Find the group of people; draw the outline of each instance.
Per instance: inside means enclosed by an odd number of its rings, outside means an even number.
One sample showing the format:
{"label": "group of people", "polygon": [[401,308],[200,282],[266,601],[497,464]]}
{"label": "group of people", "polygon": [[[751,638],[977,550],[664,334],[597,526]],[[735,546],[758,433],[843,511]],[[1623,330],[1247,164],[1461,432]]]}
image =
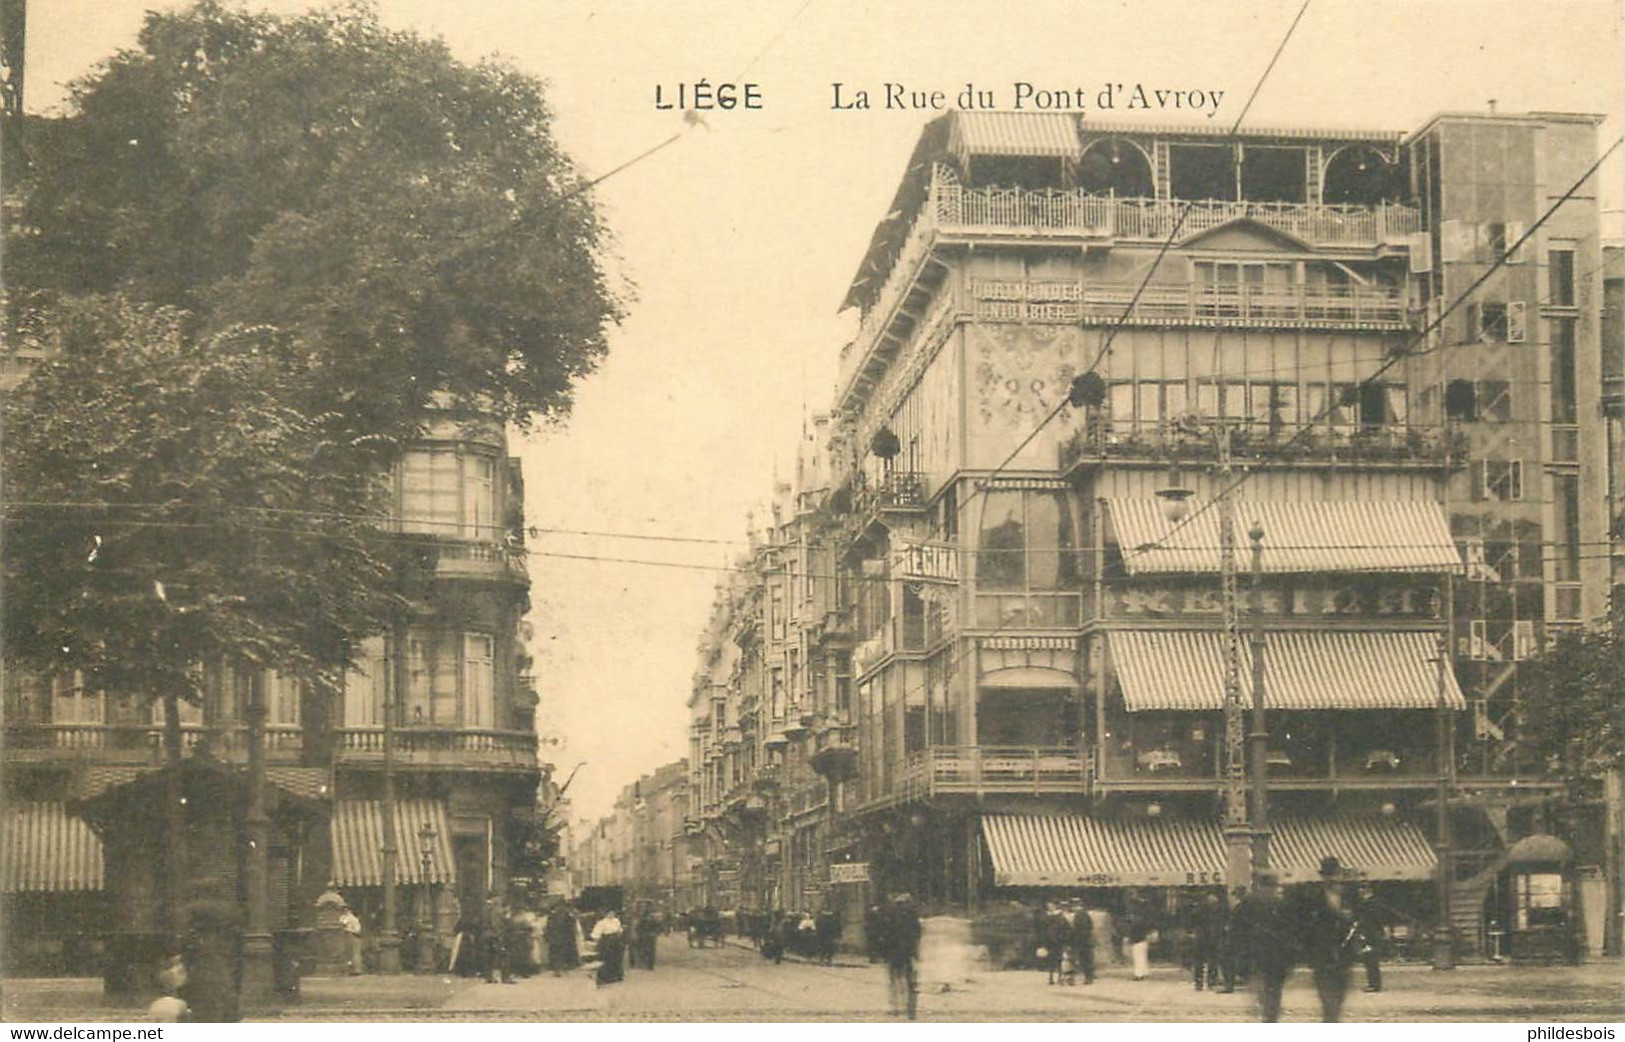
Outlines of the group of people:
{"label": "group of people", "polygon": [[838,949],[842,925],[838,913],[831,909],[825,909],[815,914],[808,912],[741,912],[752,943],[763,956],[780,963],[787,952],[828,965],[832,964]]}
{"label": "group of people", "polygon": [[1085,984],[1093,984],[1095,979],[1095,943],[1093,923],[1088,910],[1081,901],[1072,900],[1061,902],[1050,902],[1039,911],[1035,931],[1036,943],[1035,950],[1040,966],[1046,970],[1049,984],[1075,984],[1080,973]]}
{"label": "group of people", "polygon": [[[1183,948],[1195,989],[1226,993],[1256,981],[1262,1020],[1279,1020],[1283,987],[1295,965],[1307,965],[1311,969],[1324,1020],[1339,1020],[1354,964],[1364,964],[1366,992],[1382,990],[1381,961],[1389,916],[1369,885],[1356,885],[1335,856],[1322,858],[1319,882],[1283,892],[1276,872],[1260,872],[1252,889],[1236,888],[1228,903],[1216,892],[1208,891],[1171,924],[1183,928]],[[1095,974],[1095,925],[1087,908],[1079,901],[1051,902],[1036,912],[1034,955],[1051,983],[1093,982]],[[1134,894],[1115,923],[1117,935],[1126,943],[1135,981],[1149,975],[1149,950],[1165,922],[1152,902]]]}

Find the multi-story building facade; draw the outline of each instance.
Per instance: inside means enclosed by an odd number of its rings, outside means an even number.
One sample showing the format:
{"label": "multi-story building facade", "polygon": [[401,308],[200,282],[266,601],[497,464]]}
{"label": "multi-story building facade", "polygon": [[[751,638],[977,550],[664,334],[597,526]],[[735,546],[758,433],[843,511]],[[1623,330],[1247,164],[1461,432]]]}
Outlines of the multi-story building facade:
{"label": "multi-story building facade", "polygon": [[664,765],[622,789],[610,815],[583,827],[567,858],[573,885],[577,891],[590,886],[620,886],[630,911],[646,904],[652,908],[675,912],[690,907],[691,859],[684,825],[688,812],[690,785],[689,765],[685,759]]}
{"label": "multi-story building facade", "polygon": [[[546,767],[537,759],[533,688],[520,623],[529,606],[519,461],[509,456],[500,424],[446,419],[434,423],[422,441],[404,454],[394,478],[399,530],[421,551],[422,573],[411,592],[414,608],[391,633],[367,640],[340,703],[320,699],[285,677],[251,677],[228,663],[205,663],[206,696],[201,705],[182,704],[182,730],[188,757],[201,748],[229,767],[247,762],[247,696],[258,678],[266,713],[264,739],[268,781],[310,799],[329,820],[296,852],[274,846],[269,876],[286,918],[276,929],[309,926],[316,899],[331,883],[360,914],[370,938],[383,926],[385,817],[394,819],[398,930],[420,932],[431,924],[438,939],[447,940],[459,914],[476,914],[488,894],[505,892],[533,816],[536,787]],[[103,892],[108,875],[99,838],[71,810],[76,803],[138,781],[162,766],[161,709],[76,686],[69,677],[42,682],[11,670],[6,676],[4,779],[8,802],[3,872],[7,973],[96,972],[106,932],[156,924],[152,907],[113,907]],[[383,713],[391,702],[398,708],[387,738]],[[386,760],[393,777],[393,800],[385,791]],[[404,646],[406,658],[397,668],[393,648]]]}
{"label": "multi-story building facade", "polygon": [[[1224,712],[1227,605],[1262,622],[1270,860],[1289,882],[1312,877],[1325,854],[1354,867],[1420,923],[1434,920],[1439,866],[1465,951],[1483,947],[1491,919],[1518,915],[1500,888],[1510,847],[1553,826],[1538,810],[1550,785],[1518,745],[1519,666],[1551,632],[1602,614],[1609,578],[1608,513],[1599,321],[1602,285],[1594,187],[1566,194],[1595,158],[1595,118],[1569,115],[1440,116],[1410,135],[1305,129],[1222,134],[1206,128],[1115,126],[1060,114],[953,113],[928,123],[846,299],[861,317],[842,358],[832,425],[816,449],[825,474],[794,488],[807,509],[781,516],[719,599],[694,689],[691,759],[708,857],[745,880],[755,849],[779,856],[777,902],[796,901],[797,872],[852,906],[878,887],[964,907],[998,896],[1069,886],[1116,906],[1130,890],[1239,882],[1234,826],[1246,821],[1237,720]],[[782,796],[751,814],[762,780],[800,763],[827,781],[807,864],[785,855],[799,822]],[[1244,576],[1251,563],[1250,529],[1262,529],[1257,578],[1225,597],[1223,527]],[[1244,641],[1233,688],[1249,701],[1253,641]],[[1177,488],[1196,505],[1183,522],[1164,511]]]}

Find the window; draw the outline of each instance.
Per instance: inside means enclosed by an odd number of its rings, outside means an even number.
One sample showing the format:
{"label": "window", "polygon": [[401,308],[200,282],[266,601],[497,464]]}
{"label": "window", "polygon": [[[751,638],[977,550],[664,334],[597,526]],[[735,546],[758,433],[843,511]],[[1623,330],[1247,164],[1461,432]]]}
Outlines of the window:
{"label": "window", "polygon": [[381,726],[383,722],[383,709],[390,680],[389,673],[391,666],[385,638],[373,637],[364,641],[356,662],[346,675],[343,715],[344,726],[348,728],[364,728]]}
{"label": "window", "polygon": [[403,454],[401,465],[401,508],[402,530],[446,537],[493,541],[498,538],[496,460],[449,447],[410,450]]}
{"label": "window", "polygon": [[1523,484],[1523,465],[1521,460],[1500,461],[1496,460],[1482,460],[1480,464],[1480,498],[1487,500],[1508,501],[1517,501],[1524,499]]}
{"label": "window", "polygon": [[[1507,304],[1499,302],[1486,302],[1470,307],[1470,313],[1477,315],[1476,340],[1493,340],[1505,342],[1507,338]],[[1476,307],[1476,312],[1471,309]]]}
{"label": "window", "polygon": [[89,691],[84,686],[82,675],[76,671],[54,677],[50,685],[51,695],[51,722],[58,723],[100,724],[105,722],[105,699],[102,693]]}
{"label": "window", "polygon": [[1491,422],[1510,422],[1513,417],[1513,406],[1510,382],[1502,380],[1479,380],[1475,386],[1475,407],[1473,415],[1476,420]]}
{"label": "window", "polygon": [[464,725],[475,728],[492,728],[496,726],[495,713],[495,679],[494,638],[488,634],[464,633],[463,638],[463,655]]}
{"label": "window", "polygon": [[1551,397],[1552,419],[1555,423],[1570,424],[1577,423],[1577,380],[1575,366],[1575,323],[1569,319],[1558,319],[1551,323],[1553,331],[1551,366]]}
{"label": "window", "polygon": [[1038,490],[989,491],[984,498],[976,561],[977,624],[990,627],[1076,625],[1081,587],[1073,523],[1065,492]]}
{"label": "window", "polygon": [[302,686],[296,678],[285,676],[275,671],[267,671],[264,676],[264,695],[267,713],[267,722],[272,725],[292,726],[300,723],[300,706]]}
{"label": "window", "polygon": [[1581,537],[1579,520],[1579,478],[1572,474],[1553,475],[1556,525],[1559,542],[1555,549],[1555,579],[1559,582],[1576,582],[1580,581]]}
{"label": "window", "polygon": [[1530,620],[1514,620],[1513,625],[1513,660],[1521,661],[1535,657],[1538,653],[1539,649],[1536,639],[1534,622]]}
{"label": "window", "polygon": [[1561,307],[1574,307],[1576,298],[1574,252],[1573,248],[1555,248],[1548,251],[1549,304]]}

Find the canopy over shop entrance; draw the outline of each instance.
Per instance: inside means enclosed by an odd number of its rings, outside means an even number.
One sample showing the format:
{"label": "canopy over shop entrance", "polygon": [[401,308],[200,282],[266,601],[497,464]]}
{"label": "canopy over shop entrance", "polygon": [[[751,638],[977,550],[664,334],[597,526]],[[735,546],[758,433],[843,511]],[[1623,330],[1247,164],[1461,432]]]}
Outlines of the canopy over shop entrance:
{"label": "canopy over shop entrance", "polygon": [[[455,865],[445,804],[436,800],[406,799],[395,802],[396,881],[403,884],[429,883],[448,884],[456,881]],[[340,887],[383,885],[383,857],[384,807],[379,801],[344,800],[336,803],[330,827],[333,853],[333,882]],[[426,879],[420,846],[422,829],[427,824],[433,829],[434,837]]]}
{"label": "canopy over shop entrance", "polygon": [[[1225,849],[1219,821],[1206,819],[1108,819],[1069,815],[988,814],[981,817],[982,832],[993,866],[995,887],[1104,887],[1221,885],[1224,881]],[[1408,823],[1376,818],[1325,819],[1288,817],[1272,824],[1272,864],[1286,884],[1316,880],[1322,857],[1335,855],[1354,877],[1375,880],[1426,880],[1432,877],[1437,860],[1431,845],[1419,829]]]}

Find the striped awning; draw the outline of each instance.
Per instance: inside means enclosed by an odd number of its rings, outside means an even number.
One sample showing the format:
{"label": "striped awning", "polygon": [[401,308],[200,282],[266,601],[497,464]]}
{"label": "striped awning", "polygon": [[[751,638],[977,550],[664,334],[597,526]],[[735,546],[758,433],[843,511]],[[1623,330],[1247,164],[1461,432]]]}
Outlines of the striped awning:
{"label": "striped awning", "polygon": [[1218,825],[1210,821],[1149,819],[1102,819],[1071,815],[983,814],[982,830],[992,862],[995,887],[1095,886],[1179,886],[1211,881],[1214,872],[1222,873],[1226,856]]}
{"label": "striped awning", "polygon": [[954,114],[949,141],[949,151],[962,162],[977,156],[1022,156],[1078,159],[1082,150],[1075,117],[1062,113],[958,112]]}
{"label": "striped awning", "polygon": [[61,802],[27,802],[11,807],[5,814],[3,831],[0,835],[0,893],[96,891],[103,889],[104,877],[102,843],[84,821],[69,814]]}
{"label": "striped awning", "polygon": [[[1250,567],[1250,542],[1247,534],[1256,520],[1263,529],[1262,571],[1269,573],[1344,572],[1459,573],[1463,567],[1442,506],[1432,501],[1286,502],[1240,500],[1235,507],[1239,566]],[[1165,519],[1156,500],[1107,500],[1108,512],[1128,575],[1163,573],[1216,573],[1220,567],[1218,509],[1197,512],[1179,527]]]}
{"label": "striped awning", "polygon": [[[981,817],[982,830],[993,865],[995,887],[1189,886],[1223,883],[1226,857],[1220,822],[1209,819],[1099,819],[1073,815],[988,814]],[[1383,818],[1288,818],[1272,822],[1271,863],[1286,884],[1317,881],[1322,858],[1335,855],[1349,876],[1360,879],[1421,881],[1432,878],[1437,859],[1430,843],[1415,825]]]}
{"label": "striped awning", "polygon": [[1320,861],[1327,856],[1335,856],[1349,875],[1364,879],[1425,881],[1433,878],[1437,862],[1433,846],[1419,828],[1409,823],[1384,819],[1355,818],[1347,819],[1289,818],[1271,823],[1270,862],[1285,884],[1318,881]]}
{"label": "striped awning", "polygon": [[[1373,710],[1437,708],[1439,698],[1436,636],[1426,632],[1279,631],[1265,634],[1265,705],[1271,710]],[[1113,631],[1108,634],[1108,651],[1129,712],[1156,710],[1209,711],[1223,708],[1223,641],[1217,631]],[[1452,709],[1465,709],[1465,701],[1452,670],[1443,670],[1445,704]],[[1241,647],[1241,693],[1244,704],[1251,705],[1251,652],[1246,640]]]}
{"label": "striped awning", "polygon": [[[396,803],[396,880],[401,883],[455,883],[455,866],[445,805],[439,801],[406,798]],[[338,886],[377,886],[383,884],[384,809],[379,801],[342,800],[336,803],[330,825],[333,854],[333,882]],[[426,881],[424,877],[420,832],[425,824],[432,826],[435,834]]]}

